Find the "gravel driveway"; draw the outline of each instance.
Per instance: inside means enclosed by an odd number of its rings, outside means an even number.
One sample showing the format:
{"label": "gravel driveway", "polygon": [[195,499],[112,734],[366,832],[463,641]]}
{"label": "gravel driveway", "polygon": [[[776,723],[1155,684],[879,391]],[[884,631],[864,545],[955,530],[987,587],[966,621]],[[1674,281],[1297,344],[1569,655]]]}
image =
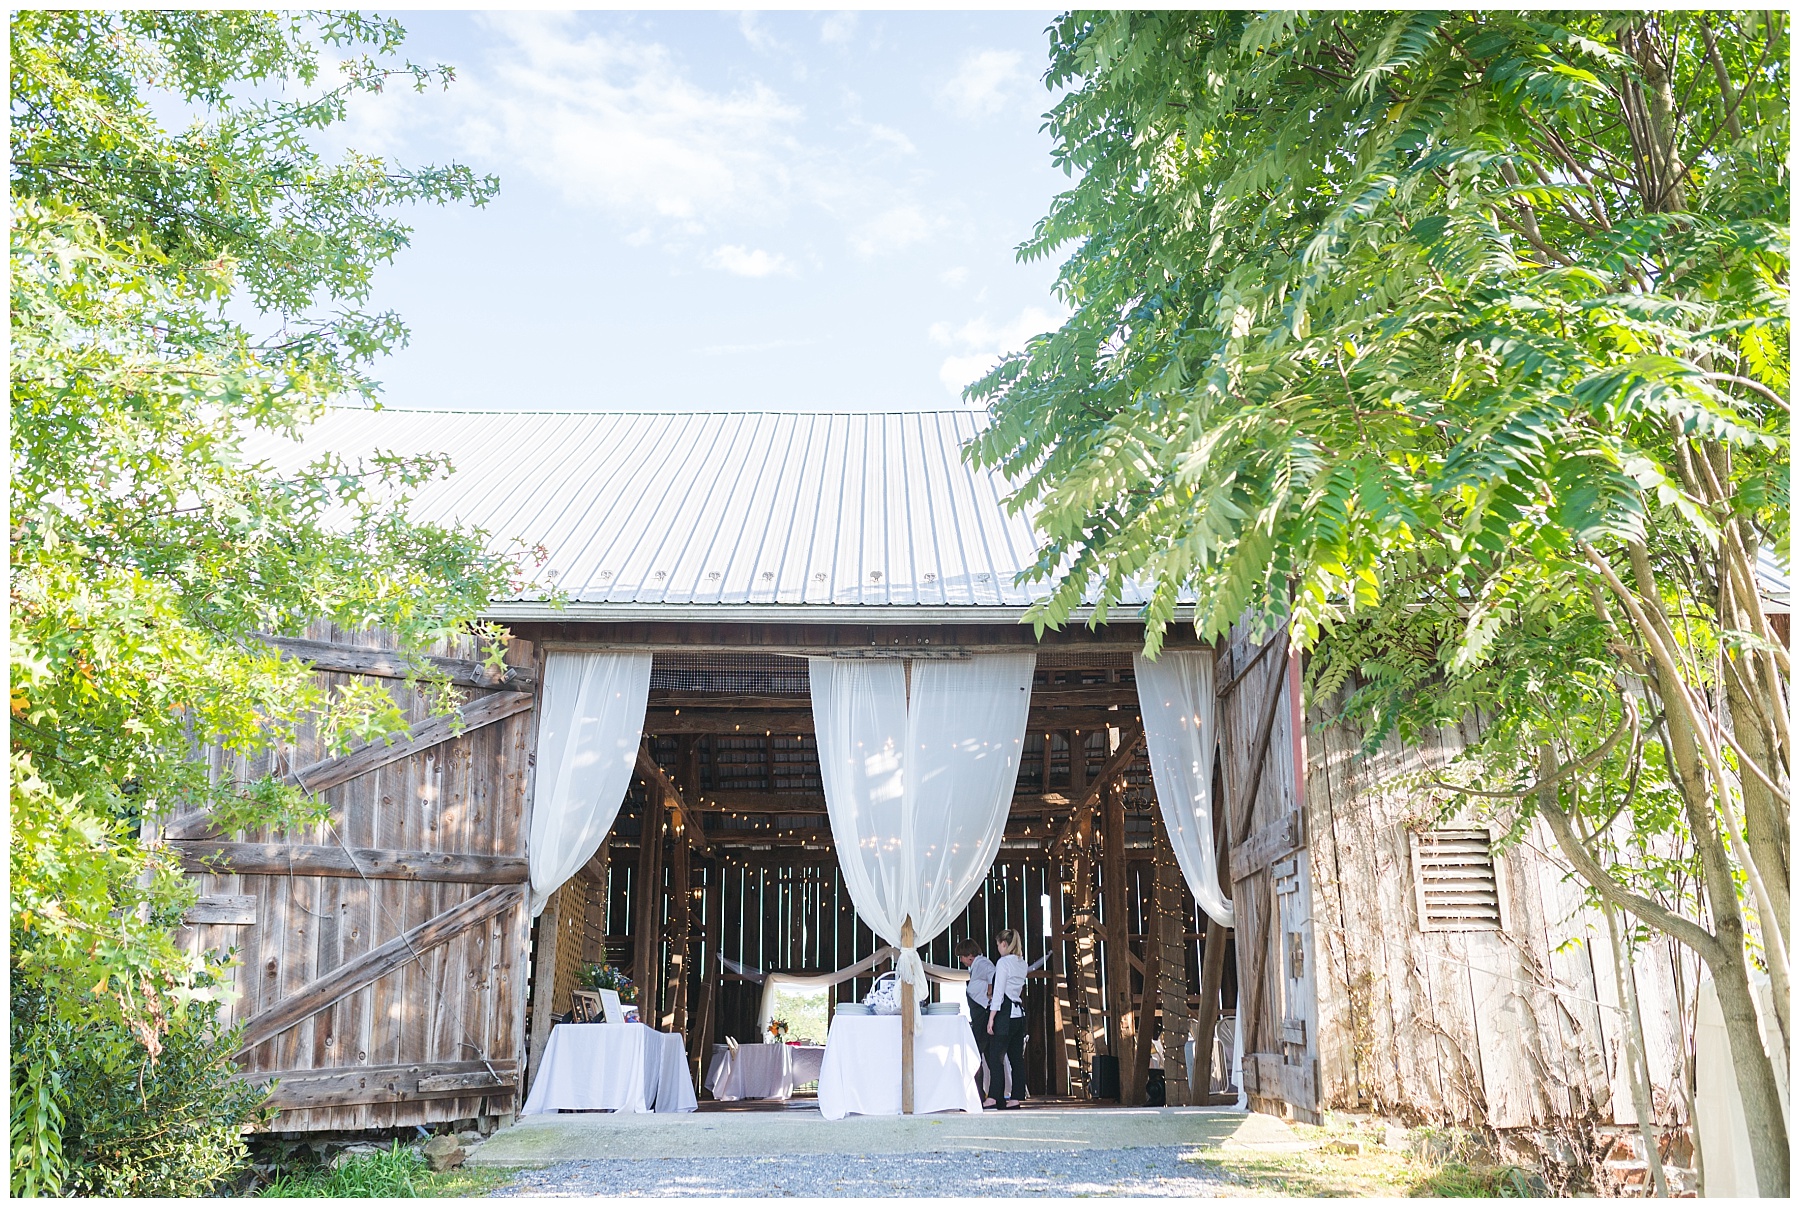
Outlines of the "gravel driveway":
{"label": "gravel driveway", "polygon": [[575,1160],[521,1173],[491,1195],[567,1197],[784,1196],[809,1197],[1067,1196],[1208,1197],[1230,1194],[1231,1183],[1197,1163],[1180,1161],[1188,1146],[1111,1149],[917,1153],[868,1157],[857,1155]]}

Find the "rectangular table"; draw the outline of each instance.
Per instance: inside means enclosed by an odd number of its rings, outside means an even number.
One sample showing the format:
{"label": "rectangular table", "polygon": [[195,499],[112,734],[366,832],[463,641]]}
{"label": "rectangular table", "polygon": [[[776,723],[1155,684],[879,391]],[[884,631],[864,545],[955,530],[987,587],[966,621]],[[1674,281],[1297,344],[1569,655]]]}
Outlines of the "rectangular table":
{"label": "rectangular table", "polygon": [[823,1046],[776,1044],[740,1044],[735,1052],[727,1045],[715,1045],[705,1084],[717,1100],[765,1099],[784,1100],[791,1097],[795,1088],[818,1079],[825,1050]]}
{"label": "rectangular table", "polygon": [[[837,1015],[832,1022],[819,1078],[819,1104],[822,1117],[836,1121],[850,1114],[897,1115],[901,1110],[900,1062],[901,1020],[898,1015],[876,1016]],[[981,1062],[967,1018],[956,1016],[919,1016],[914,1040],[915,1112],[919,1114],[950,1110],[980,1112],[983,1108],[974,1081]]]}
{"label": "rectangular table", "polygon": [[689,1078],[684,1045],[679,1034],[658,1032],[642,1024],[566,1023],[553,1026],[522,1115],[568,1110],[610,1110],[636,1113],[695,1111],[698,1101]]}

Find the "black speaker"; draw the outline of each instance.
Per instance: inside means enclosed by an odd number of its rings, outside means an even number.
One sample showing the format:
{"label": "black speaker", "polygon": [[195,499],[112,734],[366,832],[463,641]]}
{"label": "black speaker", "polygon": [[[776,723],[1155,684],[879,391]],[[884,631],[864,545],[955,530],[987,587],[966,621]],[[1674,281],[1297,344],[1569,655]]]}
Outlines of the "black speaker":
{"label": "black speaker", "polygon": [[1147,1071],[1144,1107],[1166,1107],[1167,1096],[1165,1071],[1153,1068]]}
{"label": "black speaker", "polygon": [[1117,1100],[1120,1096],[1120,1073],[1118,1057],[1110,1055],[1097,1055],[1093,1058],[1089,1085],[1090,1097],[1097,1100],[1108,1099]]}

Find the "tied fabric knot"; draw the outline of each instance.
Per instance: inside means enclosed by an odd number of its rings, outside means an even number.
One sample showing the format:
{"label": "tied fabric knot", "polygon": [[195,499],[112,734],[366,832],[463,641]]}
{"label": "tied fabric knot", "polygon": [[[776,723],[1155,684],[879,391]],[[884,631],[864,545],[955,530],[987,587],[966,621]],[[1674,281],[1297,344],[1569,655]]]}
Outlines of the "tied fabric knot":
{"label": "tied fabric knot", "polygon": [[902,947],[896,960],[895,971],[899,982],[913,985],[917,993],[916,1002],[921,1005],[929,999],[929,984],[924,965],[916,948]]}

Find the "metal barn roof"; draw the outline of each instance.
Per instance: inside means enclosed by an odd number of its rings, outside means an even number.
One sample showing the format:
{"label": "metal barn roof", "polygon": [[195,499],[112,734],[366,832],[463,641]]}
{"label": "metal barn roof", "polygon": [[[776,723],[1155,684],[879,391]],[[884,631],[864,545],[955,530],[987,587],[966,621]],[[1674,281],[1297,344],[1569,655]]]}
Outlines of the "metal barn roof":
{"label": "metal barn roof", "polygon": [[302,445],[260,437],[247,444],[249,456],[289,467],[330,451],[352,458],[375,451],[447,454],[455,473],[421,489],[411,510],[420,520],[478,526],[501,544],[543,545],[550,557],[538,575],[566,593],[568,608],[554,612],[537,595],[497,603],[492,612],[503,618],[630,619],[703,615],[716,619],[1010,619],[1049,591],[1047,585],[1016,586],[1015,575],[1035,562],[1038,540],[1027,517],[1009,515],[1001,502],[1010,489],[1003,476],[966,465],[960,449],[986,418],[966,411],[886,413],[656,413],[432,412],[336,410],[307,430]]}

